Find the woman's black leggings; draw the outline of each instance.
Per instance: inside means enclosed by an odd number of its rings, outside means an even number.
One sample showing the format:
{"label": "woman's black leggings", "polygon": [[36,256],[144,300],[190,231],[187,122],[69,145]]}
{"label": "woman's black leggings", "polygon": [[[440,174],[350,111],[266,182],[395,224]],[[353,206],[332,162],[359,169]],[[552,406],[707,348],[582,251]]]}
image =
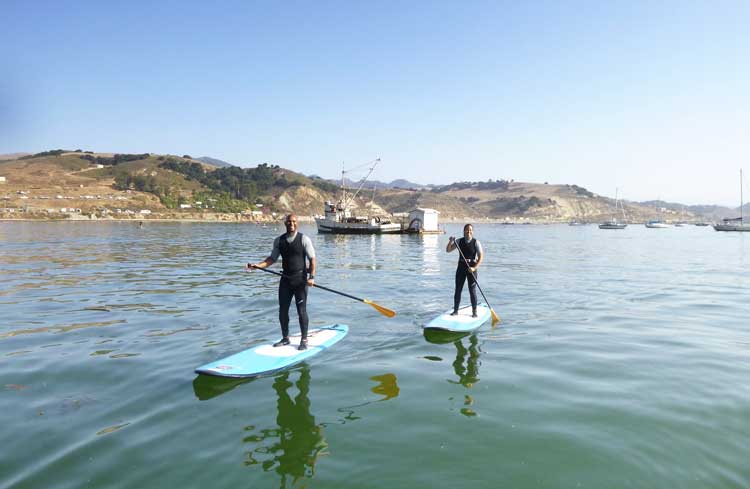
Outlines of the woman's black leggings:
{"label": "woman's black leggings", "polygon": [[299,319],[300,327],[302,338],[307,338],[309,318],[306,310],[307,292],[306,276],[301,274],[299,279],[283,277],[280,281],[278,294],[279,306],[279,320],[281,325],[282,335],[285,338],[289,336],[289,310],[291,303],[292,297],[294,297]]}
{"label": "woman's black leggings", "polygon": [[456,271],[455,279],[454,310],[458,310],[465,281],[468,279],[468,286],[471,304],[473,309],[476,309],[477,305],[476,285],[476,281],[475,277],[476,273],[472,275],[468,268],[459,266]]}

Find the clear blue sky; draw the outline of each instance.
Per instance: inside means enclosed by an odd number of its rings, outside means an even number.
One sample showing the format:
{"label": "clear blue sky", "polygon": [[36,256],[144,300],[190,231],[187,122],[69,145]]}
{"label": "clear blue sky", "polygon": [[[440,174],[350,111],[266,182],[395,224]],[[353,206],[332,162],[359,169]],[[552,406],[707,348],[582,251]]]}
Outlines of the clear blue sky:
{"label": "clear blue sky", "polygon": [[383,160],[374,178],[387,181],[402,177],[419,183],[447,183],[460,180],[513,179],[520,181],[580,184],[599,194],[614,196],[616,186],[627,200],[662,199],[687,203],[739,204],[738,168],[750,173],[750,1],[735,1],[437,2],[249,2],[45,2],[2,0],[0,42],[0,153],[67,148],[111,152],[148,152],[210,156],[248,167],[265,161],[307,174],[336,178],[343,162],[352,167],[380,156]]}

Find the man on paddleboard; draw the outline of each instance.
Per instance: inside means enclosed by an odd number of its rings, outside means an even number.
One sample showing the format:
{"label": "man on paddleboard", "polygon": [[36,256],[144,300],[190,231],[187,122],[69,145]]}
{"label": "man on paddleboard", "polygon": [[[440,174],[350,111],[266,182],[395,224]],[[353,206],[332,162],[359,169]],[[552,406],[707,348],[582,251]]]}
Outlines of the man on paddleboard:
{"label": "man on paddleboard", "polygon": [[[265,268],[276,262],[281,255],[283,275],[279,283],[278,297],[279,301],[279,318],[283,338],[272,346],[277,347],[289,345],[289,309],[292,297],[294,297],[299,319],[301,335],[299,350],[307,350],[307,336],[309,320],[306,309],[307,295],[307,286],[314,286],[314,276],[316,268],[315,251],[311,239],[297,231],[298,225],[296,214],[288,214],[285,219],[286,233],[274,239],[272,254],[261,262],[254,264],[247,263],[246,268],[250,270],[254,268]],[[306,265],[309,260],[309,269]]]}
{"label": "man on paddleboard", "polygon": [[477,270],[483,258],[483,250],[480,242],[473,237],[473,228],[472,224],[466,224],[463,229],[464,237],[457,240],[452,235],[445,250],[450,253],[457,248],[459,249],[458,265],[456,271],[455,278],[454,309],[451,315],[457,315],[459,308],[464,283],[468,280],[470,297],[472,309],[472,317],[477,317],[476,275]]}

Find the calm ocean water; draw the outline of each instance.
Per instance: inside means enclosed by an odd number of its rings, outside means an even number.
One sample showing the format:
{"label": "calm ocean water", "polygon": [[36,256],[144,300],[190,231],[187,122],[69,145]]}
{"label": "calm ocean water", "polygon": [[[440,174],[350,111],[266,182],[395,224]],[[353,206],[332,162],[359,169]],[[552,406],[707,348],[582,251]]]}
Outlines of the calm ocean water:
{"label": "calm ocean water", "polygon": [[[226,224],[150,223],[58,223],[0,222],[0,424],[3,436],[0,487],[27,488],[135,487],[480,488],[745,488],[750,487],[750,236],[695,227],[654,230],[632,225],[620,232],[586,227],[474,225],[487,253],[479,282],[503,322],[494,330],[488,322],[473,336],[424,336],[420,326],[451,306],[456,254],[445,254],[446,236],[320,236],[308,225],[300,229],[312,238],[319,256],[317,283],[370,299],[399,313],[391,320],[366,305],[320,290],[310,291],[311,324],[349,323],[351,334],[333,348],[284,373],[247,381],[197,377],[194,367],[279,336],[275,276],[242,270],[245,262],[263,259],[281,228]],[[447,225],[449,234],[460,235],[460,226]],[[292,331],[299,329],[293,312]]]}

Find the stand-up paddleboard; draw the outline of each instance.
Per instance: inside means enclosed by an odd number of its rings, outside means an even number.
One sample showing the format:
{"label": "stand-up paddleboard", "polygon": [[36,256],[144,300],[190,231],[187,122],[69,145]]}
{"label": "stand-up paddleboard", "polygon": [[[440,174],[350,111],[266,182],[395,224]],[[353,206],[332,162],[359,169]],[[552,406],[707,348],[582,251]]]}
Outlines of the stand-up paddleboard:
{"label": "stand-up paddleboard", "polygon": [[226,377],[252,377],[266,374],[286,368],[309,358],[319,353],[344,338],[348,332],[348,325],[337,324],[308,330],[308,349],[300,351],[297,349],[300,339],[300,335],[290,336],[290,345],[275,347],[271,344],[266,344],[252,348],[197,368],[195,372],[201,374]]}
{"label": "stand-up paddleboard", "polygon": [[472,317],[472,309],[470,305],[459,309],[458,315],[452,316],[452,309],[439,316],[422,327],[426,330],[440,330],[454,332],[467,332],[472,331],[478,328],[492,316],[489,307],[485,304],[479,304],[477,307],[477,318]]}

